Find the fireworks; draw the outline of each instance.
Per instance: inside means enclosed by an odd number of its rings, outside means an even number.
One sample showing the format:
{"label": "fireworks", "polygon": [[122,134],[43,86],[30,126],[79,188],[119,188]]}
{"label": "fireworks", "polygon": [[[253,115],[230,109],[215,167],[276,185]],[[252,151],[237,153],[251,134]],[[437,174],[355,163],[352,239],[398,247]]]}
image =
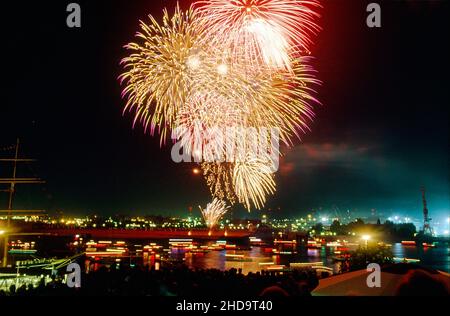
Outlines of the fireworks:
{"label": "fireworks", "polygon": [[141,21],[141,32],[136,35],[143,43],[132,43],[125,46],[134,53],[121,61],[127,70],[121,77],[121,81],[128,81],[122,95],[128,95],[128,101],[124,110],[129,110],[136,107],[135,122],[140,120],[147,129],[150,125],[152,133],[157,126],[161,130],[162,140],[166,135],[167,129],[172,127],[179,108],[184,104],[193,79],[191,75],[186,69],[186,65],[193,62],[190,59],[190,52],[195,49],[195,43],[198,36],[193,26],[194,11],[190,10],[184,14],[177,5],[174,15],[171,19],[168,13],[165,9],[162,26],[151,16],[149,25]]}
{"label": "fireworks", "polygon": [[232,171],[234,165],[229,163],[216,163],[203,163],[202,168],[205,179],[213,197],[214,198],[218,198],[222,200],[227,200],[231,205],[235,204],[237,198],[234,190],[233,181],[233,176]]}
{"label": "fireworks", "polygon": [[299,49],[307,51],[312,42],[311,36],[317,33],[320,29],[314,21],[318,14],[313,10],[319,6],[317,0],[207,0],[197,2],[196,6],[207,29],[207,41],[219,43],[233,52],[234,60],[238,61],[243,58],[246,63],[258,67],[262,63],[273,69],[281,69],[290,70],[290,53]]}
{"label": "fireworks", "polygon": [[122,95],[128,99],[124,111],[135,111],[134,123],[140,123],[153,134],[158,131],[163,145],[170,138],[179,144],[185,153],[199,163],[207,184],[214,200],[202,212],[209,227],[214,226],[227,209],[226,202],[232,205],[239,201],[248,210],[264,207],[268,196],[275,193],[276,185],[274,180],[273,155],[280,155],[279,147],[268,146],[267,142],[275,138],[288,146],[292,146],[296,138],[309,131],[309,123],[314,119],[313,104],[318,104],[313,87],[320,84],[310,64],[309,48],[313,43],[312,38],[320,29],[315,22],[317,15],[314,9],[320,6],[317,0],[207,0],[194,3],[185,13],[177,6],[172,16],[165,9],[161,25],[151,15],[148,22],[141,22],[136,42],[125,46],[131,52],[122,62],[126,71],[119,77],[125,85]]}
{"label": "fireworks", "polygon": [[242,203],[249,211],[251,207],[252,202],[256,208],[259,209],[266,203],[266,196],[275,192],[276,188],[270,164],[270,160],[257,157],[250,154],[244,161],[238,162],[236,164],[233,171],[233,183],[235,191],[240,203]]}
{"label": "fireworks", "polygon": [[274,194],[276,189],[270,158],[267,156],[261,159],[259,155],[248,154],[244,159],[234,163],[203,163],[202,167],[204,175],[213,197],[223,200],[225,199],[233,205],[237,201],[243,204],[248,211],[253,207],[260,208],[265,204],[267,195]]}
{"label": "fireworks", "polygon": [[[180,110],[176,122],[177,127],[172,134],[173,139],[179,140],[186,153],[194,157],[196,161],[215,161],[225,157],[226,146],[225,131],[228,128],[242,126],[242,114],[232,103],[233,99],[214,93],[206,94],[200,93],[194,93]],[[230,136],[228,143],[232,140]]]}
{"label": "fireworks", "polygon": [[219,199],[215,198],[212,203],[208,203],[206,208],[204,210],[203,208],[199,206],[201,212],[205,221],[206,225],[211,229],[215,227],[218,223],[221,218],[225,215],[229,208],[229,207],[226,206],[225,202],[224,202]]}
{"label": "fireworks", "polygon": [[280,129],[280,139],[287,145],[291,145],[293,136],[300,138],[299,132],[305,133],[308,129],[308,123],[313,120],[314,115],[310,103],[319,103],[313,96],[315,92],[310,86],[316,85],[320,82],[314,78],[314,70],[308,65],[309,57],[303,57],[295,60],[292,64],[293,72],[289,73],[283,72],[274,74],[270,77],[263,74],[255,78],[248,89],[249,95],[246,101],[246,107],[249,111],[248,119],[250,126],[257,127],[262,126],[276,128]]}

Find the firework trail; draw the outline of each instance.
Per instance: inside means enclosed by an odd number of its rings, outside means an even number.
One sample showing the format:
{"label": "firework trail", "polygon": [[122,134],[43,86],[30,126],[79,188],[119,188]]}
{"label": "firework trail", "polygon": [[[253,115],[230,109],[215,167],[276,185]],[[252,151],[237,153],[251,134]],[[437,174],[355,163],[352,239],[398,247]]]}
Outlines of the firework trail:
{"label": "firework trail", "polygon": [[226,214],[230,206],[226,206],[225,202],[222,201],[216,198],[212,201],[212,202],[207,204],[206,208],[203,209],[200,205],[199,207],[200,209],[206,224],[210,229],[214,228],[218,223],[221,218]]}
{"label": "firework trail", "polygon": [[253,204],[256,209],[262,208],[266,202],[266,196],[275,193],[276,187],[273,174],[270,165],[270,160],[261,158],[250,154],[245,160],[236,163],[233,170],[233,181],[234,189],[240,203],[242,203],[249,211]]}

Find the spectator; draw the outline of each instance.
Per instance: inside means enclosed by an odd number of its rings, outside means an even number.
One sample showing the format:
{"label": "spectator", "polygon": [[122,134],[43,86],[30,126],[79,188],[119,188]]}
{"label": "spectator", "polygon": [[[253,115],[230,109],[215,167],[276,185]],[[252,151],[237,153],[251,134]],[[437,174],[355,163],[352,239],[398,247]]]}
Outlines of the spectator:
{"label": "spectator", "polygon": [[404,277],[397,290],[397,295],[400,296],[448,296],[450,293],[447,285],[436,277],[425,271],[421,270],[412,270],[407,273]]}

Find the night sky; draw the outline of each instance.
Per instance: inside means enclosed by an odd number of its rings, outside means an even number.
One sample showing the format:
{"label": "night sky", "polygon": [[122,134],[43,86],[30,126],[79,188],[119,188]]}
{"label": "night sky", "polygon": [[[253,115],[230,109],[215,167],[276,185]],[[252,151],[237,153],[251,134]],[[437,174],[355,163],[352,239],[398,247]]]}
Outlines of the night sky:
{"label": "night sky", "polygon": [[[448,1],[380,1],[382,8],[382,29],[370,29],[365,25],[367,1],[334,0],[323,1],[322,18],[319,22],[323,28],[312,50],[314,65],[323,84],[318,90],[318,96],[323,105],[316,108],[317,117],[309,134],[285,155],[277,175],[278,193],[266,204],[274,216],[304,215],[312,209],[333,215],[334,210],[352,210],[367,214],[372,208],[387,216],[396,213],[418,216],[421,209],[420,186],[426,185],[431,217],[442,218],[449,212],[449,86]],[[132,128],[132,114],[122,115],[121,88],[117,79],[121,72],[120,61],[127,53],[123,46],[133,39],[139,23],[148,13],[160,17],[164,5],[172,11],[176,2],[159,0],[135,1],[78,1],[82,9],[82,29],[69,29],[66,25],[66,5],[71,1],[35,1],[28,3],[2,4],[2,39],[5,56],[2,60],[2,77],[7,80],[1,86],[0,139],[0,156],[5,157],[12,153],[3,149],[20,137],[23,144],[21,155],[39,159],[38,163],[21,165],[20,176],[38,175],[48,181],[45,185],[33,187],[19,186],[15,207],[65,211],[69,214],[187,214],[189,206],[205,205],[210,199],[209,192],[201,176],[192,175],[193,164],[176,164],[171,161],[169,148],[160,149],[159,138],[145,135],[141,127]],[[3,163],[0,167],[0,176],[8,176],[10,170]],[[6,193],[0,193],[0,208],[6,207]],[[186,8],[192,1],[181,0],[180,4]],[[234,215],[245,213],[237,207]]]}

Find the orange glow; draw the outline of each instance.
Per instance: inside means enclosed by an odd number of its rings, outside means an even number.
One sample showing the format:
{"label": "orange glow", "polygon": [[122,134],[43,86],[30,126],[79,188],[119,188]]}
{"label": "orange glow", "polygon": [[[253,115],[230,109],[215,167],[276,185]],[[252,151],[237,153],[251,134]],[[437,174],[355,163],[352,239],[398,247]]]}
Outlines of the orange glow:
{"label": "orange glow", "polygon": [[198,168],[194,168],[193,170],[193,174],[197,175],[200,174],[200,170]]}

